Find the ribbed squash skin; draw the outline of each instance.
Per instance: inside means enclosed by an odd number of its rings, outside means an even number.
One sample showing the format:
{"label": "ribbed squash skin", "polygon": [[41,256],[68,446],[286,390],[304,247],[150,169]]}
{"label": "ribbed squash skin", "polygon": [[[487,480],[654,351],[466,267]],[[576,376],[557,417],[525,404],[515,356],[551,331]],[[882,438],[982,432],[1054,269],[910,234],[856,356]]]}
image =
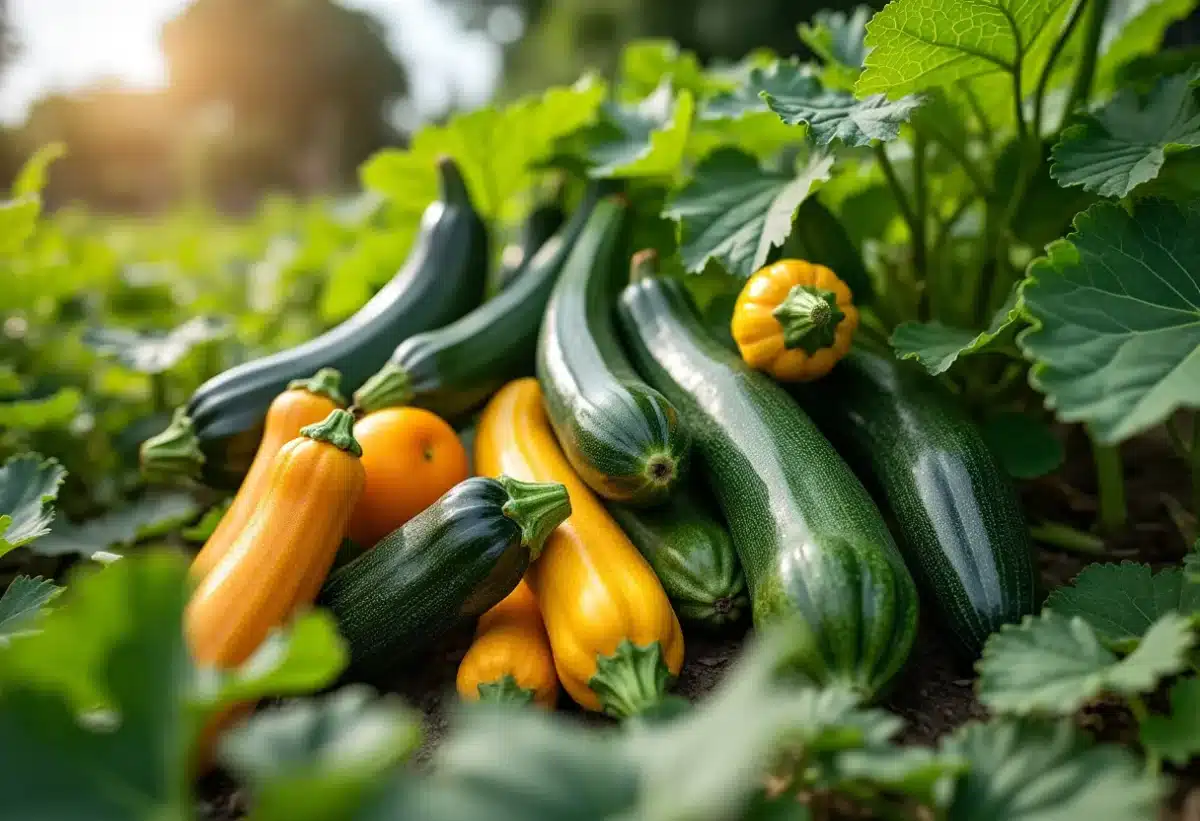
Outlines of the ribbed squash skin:
{"label": "ribbed squash skin", "polygon": [[528,481],[555,481],[567,486],[573,514],[550,535],[543,552],[527,574],[549,636],[558,677],[570,696],[585,709],[596,711],[603,707],[588,681],[597,673],[597,657],[613,655],[624,638],[643,648],[658,642],[670,674],[677,674],[683,662],[684,641],[678,620],[653,570],[569,464],[558,445],[543,408],[541,391],[534,379],[520,379],[506,385],[487,405],[478,424],[475,446],[475,468],[483,475],[505,474]]}
{"label": "ribbed squash skin", "polygon": [[677,614],[684,621],[715,627],[738,622],[746,613],[749,604],[745,579],[727,527],[704,506],[709,500],[699,495],[698,488],[683,487],[677,489],[664,504],[650,508],[636,508],[615,504],[609,505],[609,511],[652,567],[667,593]]}
{"label": "ribbed squash skin", "polygon": [[856,349],[818,386],[795,389],[794,394],[895,520],[901,550],[959,649],[970,658],[978,657],[987,638],[1003,624],[1016,622],[1037,609],[1037,585],[1027,527],[1014,489],[971,419],[940,384],[925,374],[891,358]]}
{"label": "ribbed squash skin", "polygon": [[520,526],[502,511],[510,495],[493,479],[474,477],[458,484],[435,503],[379,542],[374,548],[332,574],[321,591],[320,600],[336,617],[340,631],[350,645],[352,669],[369,677],[384,672],[458,624],[477,617],[501,601],[515,588],[530,562],[530,548],[523,546]]}
{"label": "ribbed squash skin", "polygon": [[271,629],[286,623],[296,609],[312,602],[335,557],[364,483],[364,472],[357,456],[328,443],[300,436],[283,447],[273,461],[266,494],[226,554],[205,577],[190,599],[185,616],[185,629],[194,658],[200,664],[226,668],[241,664],[256,650]]}
{"label": "ribbed squash skin", "polygon": [[456,686],[461,698],[472,701],[481,699],[480,685],[493,685],[510,675],[517,686],[532,693],[533,703],[552,710],[557,702],[559,687],[549,640],[531,588],[523,579],[508,596],[480,617],[474,639],[458,668]]}
{"label": "ribbed squash skin", "polygon": [[877,507],[850,469],[786,392],[764,375],[751,371],[737,356],[706,335],[685,292],[675,280],[651,279],[632,284],[621,294],[619,313],[633,359],[652,384],[674,402],[695,436],[698,459],[725,513],[749,586],[755,625],[784,620],[794,623],[804,644],[795,664],[819,682],[843,682],[872,696],[903,666],[916,633],[917,591]]}
{"label": "ribbed squash skin", "polygon": [[223,558],[262,500],[269,485],[272,467],[276,454],[289,442],[299,436],[301,428],[324,420],[333,409],[341,406],[328,396],[310,392],[301,386],[283,391],[271,404],[268,410],[262,438],[250,468],[231,504],[191,565],[190,574],[193,579],[202,579]]}
{"label": "ribbed squash skin", "polygon": [[460,174],[452,162],[444,159],[439,167],[442,177],[440,198],[426,209],[416,242],[403,268],[356,314],[328,332],[297,347],[245,363],[221,373],[198,388],[186,407],[205,457],[203,480],[212,487],[235,487],[247,471],[262,432],[262,422],[270,402],[294,379],[305,377],[323,367],[334,367],[343,374],[343,389],[349,396],[383,365],[402,339],[443,325],[464,315],[482,301],[488,258],[487,228],[473,207]]}
{"label": "ribbed squash skin", "polygon": [[628,265],[622,254],[621,232],[626,208],[623,202],[610,198],[599,203],[567,261],[547,307],[538,344],[537,375],[545,396],[547,414],[569,462],[592,490],[609,500],[638,504],[654,504],[663,500],[686,472],[691,440],[674,407],[658,392],[644,383],[628,363],[618,340],[612,317],[612,304]]}

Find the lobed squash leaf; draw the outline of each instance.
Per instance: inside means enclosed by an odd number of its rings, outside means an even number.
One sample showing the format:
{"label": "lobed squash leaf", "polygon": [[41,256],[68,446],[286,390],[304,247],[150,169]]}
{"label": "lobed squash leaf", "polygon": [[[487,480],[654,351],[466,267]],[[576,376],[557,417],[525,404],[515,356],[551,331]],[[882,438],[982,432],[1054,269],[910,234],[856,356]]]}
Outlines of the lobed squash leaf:
{"label": "lobed squash leaf", "polygon": [[55,459],[46,459],[35,453],[26,453],[9,459],[0,469],[0,556],[46,535],[55,516],[54,506],[60,487],[67,473]]}
{"label": "lobed squash leaf", "polygon": [[635,105],[630,106],[609,102],[602,107],[600,121],[585,132],[590,176],[598,178],[633,177],[674,177],[682,160],[694,110],[694,96],[685,89],[677,92],[668,77],[655,91]]}
{"label": "lobed squash leaf", "polygon": [[6,645],[13,637],[33,632],[38,619],[43,614],[45,606],[64,590],[51,580],[40,577],[16,576],[0,597],[0,646]]}
{"label": "lobed squash leaf", "polygon": [[898,358],[917,360],[931,375],[939,375],[949,370],[960,357],[984,351],[1005,332],[1014,328],[1023,315],[1022,301],[1019,289],[1014,288],[1001,308],[997,311],[987,329],[979,331],[950,327],[936,321],[922,323],[913,321],[902,323],[893,331],[890,342]]}

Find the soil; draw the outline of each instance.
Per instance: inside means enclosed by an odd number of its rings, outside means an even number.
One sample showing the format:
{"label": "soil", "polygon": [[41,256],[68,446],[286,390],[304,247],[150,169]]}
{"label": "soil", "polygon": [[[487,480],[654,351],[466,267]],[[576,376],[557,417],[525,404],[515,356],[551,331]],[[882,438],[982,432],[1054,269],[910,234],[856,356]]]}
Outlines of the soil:
{"label": "soil", "polygon": [[[1125,532],[1109,538],[1105,556],[1088,556],[1040,547],[1037,556],[1044,593],[1067,583],[1090,561],[1136,560],[1159,566],[1179,562],[1195,534],[1195,520],[1180,512],[1188,499],[1189,476],[1163,439],[1146,437],[1124,445],[1129,526]],[[974,674],[970,665],[959,660],[940,637],[936,625],[925,620],[906,668],[882,703],[908,722],[900,740],[906,744],[929,745],[968,721],[987,719],[987,712],[974,696]],[[390,688],[423,711],[426,737],[414,763],[424,769],[447,728],[447,707],[454,702],[453,685],[457,666],[471,641],[469,628],[448,636],[424,657],[422,665],[395,679]],[[1088,445],[1083,437],[1074,433],[1067,438],[1068,462],[1056,475],[1023,484],[1022,496],[1030,523],[1051,521],[1086,530],[1095,519],[1096,504]],[[738,655],[744,635],[714,635],[690,631],[687,637],[687,656],[675,691],[695,702],[712,690]],[[240,818],[245,810],[242,793],[228,777],[217,773],[200,784],[202,818],[212,821]],[[1133,742],[1135,736],[1129,716],[1118,706],[1101,704],[1082,712],[1078,722],[1103,740]],[[1200,764],[1176,773],[1177,789],[1162,817],[1163,821],[1200,821]],[[588,724],[606,725],[610,719],[579,711],[564,697],[561,710]]]}

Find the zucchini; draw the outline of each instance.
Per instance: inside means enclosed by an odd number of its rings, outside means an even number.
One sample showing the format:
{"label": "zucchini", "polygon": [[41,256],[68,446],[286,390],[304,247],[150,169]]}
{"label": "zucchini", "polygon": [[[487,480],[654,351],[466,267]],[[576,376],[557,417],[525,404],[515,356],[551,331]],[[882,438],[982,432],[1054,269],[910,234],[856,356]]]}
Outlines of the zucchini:
{"label": "zucchini", "polygon": [[533,256],[528,269],[509,288],[449,325],[408,338],[397,347],[387,364],[353,395],[356,406],[367,412],[394,405],[413,405],[430,410],[449,421],[458,421],[482,404],[506,382],[533,373],[539,326],[556,279],[596,203],[598,190],[593,184],[570,221]]}
{"label": "zucchini", "polygon": [[353,672],[375,677],[457,625],[483,614],[513,591],[531,560],[537,557],[548,535],[571,513],[566,488],[557,483],[526,483],[502,476],[498,479],[477,477],[464,480],[421,513],[378,543],[375,548],[336,571],[326,582],[319,601],[332,611],[349,646]]}
{"label": "zucchini", "polygon": [[1018,622],[1037,608],[1037,584],[1028,530],[1014,489],[976,427],[946,389],[929,376],[891,358],[856,349],[816,386],[797,386],[792,392],[893,518],[903,554],[927,597],[934,603],[958,650],[973,659],[979,656],[986,638],[1004,624]]}
{"label": "zucchini", "polygon": [[418,238],[403,268],[361,310],[335,328],[299,346],[238,365],[201,385],[171,429],[151,439],[142,448],[142,464],[149,473],[184,472],[214,487],[236,487],[254,457],[268,405],[294,380],[304,378],[326,366],[341,371],[343,389],[349,394],[384,364],[399,342],[416,333],[437,328],[464,315],[482,301],[488,258],[486,227],[473,207],[459,169],[449,158],[438,161],[440,197],[426,209]]}
{"label": "zucchini", "polygon": [[523,224],[519,241],[504,248],[501,254],[501,259],[489,285],[489,294],[494,296],[507,288],[530,268],[530,263],[535,254],[559,231],[567,220],[563,204],[564,185],[557,184],[549,199],[535,207]]}
{"label": "zucchini", "polygon": [[748,606],[744,576],[728,530],[698,495],[701,488],[679,488],[661,505],[651,508],[637,508],[616,504],[609,505],[609,511],[655,572],[680,618],[694,623],[717,627],[740,621]]}
{"label": "zucchini", "polygon": [[638,377],[622,351],[612,319],[612,305],[624,270],[622,229],[626,213],[625,200],[610,198],[599,202],[567,261],[547,305],[537,350],[537,375],[545,396],[546,411],[556,435],[573,468],[596,493],[611,501],[643,505],[662,502],[685,473],[691,440],[672,403]]}
{"label": "zucchini", "polygon": [[617,309],[634,361],[649,381],[675,403],[694,435],[697,454],[726,517],[748,583],[755,626],[785,620],[795,625],[800,647],[794,660],[798,668],[818,683],[837,682],[849,685],[870,698],[901,669],[915,637],[918,605],[915,585],[876,505],[851,470],[789,395],[764,375],[751,371],[739,358],[705,333],[685,291],[675,279],[641,278],[623,291]]}

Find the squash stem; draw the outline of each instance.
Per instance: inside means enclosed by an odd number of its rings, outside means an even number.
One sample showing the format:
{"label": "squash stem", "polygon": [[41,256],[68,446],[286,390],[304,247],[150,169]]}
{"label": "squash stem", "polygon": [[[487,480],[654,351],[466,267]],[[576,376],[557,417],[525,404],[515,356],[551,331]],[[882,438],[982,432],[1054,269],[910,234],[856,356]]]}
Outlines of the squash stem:
{"label": "squash stem", "polygon": [[1093,455],[1096,471],[1099,512],[1098,521],[1102,530],[1110,533],[1125,528],[1127,521],[1127,509],[1122,462],[1119,447],[1101,445],[1091,433]]}
{"label": "squash stem", "polygon": [[448,155],[440,155],[436,162],[439,180],[439,200],[448,203],[469,203],[470,199],[467,188],[460,169],[452,157]]}
{"label": "squash stem", "polygon": [[790,349],[801,348],[810,355],[833,344],[836,339],[836,327],[846,317],[838,306],[836,294],[831,291],[807,285],[795,285],[772,313],[782,328],[785,348]]}
{"label": "squash stem", "polygon": [[523,482],[502,474],[497,480],[508,494],[510,499],[501,507],[503,514],[514,521],[521,530],[523,544],[529,549],[532,561],[538,558],[550,533],[571,515],[571,505],[565,485],[554,482]]}
{"label": "squash stem", "polygon": [[334,409],[324,421],[303,427],[300,432],[301,436],[318,441],[330,444],[357,457],[361,457],[362,453],[361,447],[353,435],[354,416],[350,412],[340,409]]}
{"label": "squash stem", "polygon": [[480,702],[504,704],[527,705],[533,703],[535,694],[531,688],[522,688],[511,674],[506,673],[500,678],[491,682],[477,684]]}
{"label": "squash stem", "polygon": [[168,483],[182,478],[198,480],[205,462],[193,424],[184,407],[176,409],[168,427],[142,444],[139,454],[142,474],[150,483]]}
{"label": "squash stem", "polygon": [[406,370],[389,361],[353,394],[355,405],[366,414],[384,408],[408,405],[412,401],[413,393],[410,380]]}
{"label": "squash stem", "polygon": [[658,258],[657,251],[652,248],[646,248],[635,253],[631,259],[629,281],[635,283],[656,277],[658,273]]}
{"label": "squash stem", "polygon": [[660,642],[654,642],[646,647],[635,646],[630,639],[624,638],[611,656],[597,656],[597,672],[588,680],[588,686],[598,697],[604,713],[617,718],[627,718],[641,714],[652,709],[666,698],[666,691],[674,678],[665,663]]}
{"label": "squash stem", "polygon": [[288,390],[304,390],[315,395],[324,397],[340,406],[345,406],[345,400],[340,391],[341,373],[335,369],[331,368],[322,368],[310,378],[291,381],[288,386]]}

